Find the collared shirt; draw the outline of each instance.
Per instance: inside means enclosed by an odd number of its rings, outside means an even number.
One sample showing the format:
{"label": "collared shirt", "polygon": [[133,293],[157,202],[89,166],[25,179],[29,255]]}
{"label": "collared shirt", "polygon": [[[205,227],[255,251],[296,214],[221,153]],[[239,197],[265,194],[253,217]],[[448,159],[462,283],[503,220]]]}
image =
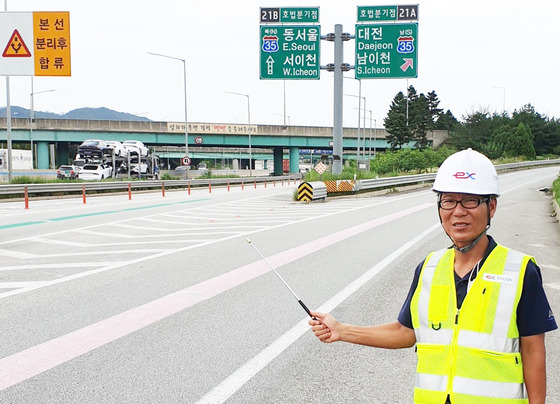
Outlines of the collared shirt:
{"label": "collared shirt", "polygon": [[[517,310],[517,323],[520,336],[529,336],[539,334],[557,329],[557,325],[544,291],[542,284],[542,278],[540,269],[533,261],[529,261],[526,270],[521,298]],[[403,325],[409,328],[413,328],[410,310],[410,303],[413,295],[417,287],[420,274],[424,261],[416,268],[412,284],[407,297],[399,314],[398,321]],[[468,274],[461,278],[455,273],[455,282],[458,308],[460,308],[467,294],[470,276],[472,276],[471,283],[479,272],[471,270]],[[489,245],[482,259],[475,267],[481,268],[488,256],[496,246],[497,244],[492,237],[488,236],[489,241]]]}

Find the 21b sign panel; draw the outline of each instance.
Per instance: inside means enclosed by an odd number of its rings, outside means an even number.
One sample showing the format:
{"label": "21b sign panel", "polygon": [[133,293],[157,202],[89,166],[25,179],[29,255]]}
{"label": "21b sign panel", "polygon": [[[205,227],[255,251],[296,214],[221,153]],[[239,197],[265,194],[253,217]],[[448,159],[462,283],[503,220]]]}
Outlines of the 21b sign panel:
{"label": "21b sign panel", "polygon": [[260,27],[260,79],[320,79],[320,26],[275,26],[268,25]]}

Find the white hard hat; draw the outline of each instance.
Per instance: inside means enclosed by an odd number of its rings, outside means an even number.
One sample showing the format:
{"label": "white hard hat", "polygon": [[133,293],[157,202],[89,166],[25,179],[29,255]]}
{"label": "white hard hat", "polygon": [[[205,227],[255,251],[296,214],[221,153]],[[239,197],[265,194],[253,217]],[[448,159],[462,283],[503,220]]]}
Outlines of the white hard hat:
{"label": "white hard hat", "polygon": [[432,190],[436,192],[457,193],[462,193],[478,195],[492,195],[499,196],[499,186],[497,173],[492,163],[487,157],[480,153],[469,148],[469,149],[458,152],[450,156],[443,162],[438,171],[433,185]]}

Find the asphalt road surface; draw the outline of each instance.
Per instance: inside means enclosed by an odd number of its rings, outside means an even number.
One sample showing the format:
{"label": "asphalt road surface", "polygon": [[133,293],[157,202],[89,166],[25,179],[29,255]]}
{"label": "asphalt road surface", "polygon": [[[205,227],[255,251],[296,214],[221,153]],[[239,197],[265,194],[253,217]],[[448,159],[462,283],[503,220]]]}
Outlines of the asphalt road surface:
{"label": "asphalt road surface", "polygon": [[[395,320],[408,291],[415,266],[431,251],[450,245],[438,222],[434,194],[427,188],[385,195],[335,198],[307,204],[292,201],[295,184],[257,187],[203,190],[140,194],[88,197],[85,206],[80,198],[32,200],[27,211],[21,201],[0,203],[0,320],[0,403],[411,403],[416,363],[414,349],[390,351],[339,343],[322,345],[310,332],[304,310],[245,239],[250,239],[310,309],[332,312],[339,320],[367,325]],[[503,192],[489,233],[501,244],[534,255],[542,270],[544,287],[554,311],[560,312],[560,224],[552,215],[551,196],[538,190],[549,186],[558,175],[558,166],[503,174],[499,177]],[[557,331],[547,334],[548,402],[560,402],[560,337]]]}

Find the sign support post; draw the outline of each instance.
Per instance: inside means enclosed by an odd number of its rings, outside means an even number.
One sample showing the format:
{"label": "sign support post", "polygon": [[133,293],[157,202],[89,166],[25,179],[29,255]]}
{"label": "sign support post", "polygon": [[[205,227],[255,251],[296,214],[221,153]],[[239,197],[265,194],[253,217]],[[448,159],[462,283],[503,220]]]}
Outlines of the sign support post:
{"label": "sign support post", "polygon": [[342,146],[343,122],[343,70],[342,72],[343,54],[342,25],[337,23],[335,26],[334,51],[334,88],[333,135],[333,159],[332,174],[340,174],[342,171],[342,160],[343,150]]}

